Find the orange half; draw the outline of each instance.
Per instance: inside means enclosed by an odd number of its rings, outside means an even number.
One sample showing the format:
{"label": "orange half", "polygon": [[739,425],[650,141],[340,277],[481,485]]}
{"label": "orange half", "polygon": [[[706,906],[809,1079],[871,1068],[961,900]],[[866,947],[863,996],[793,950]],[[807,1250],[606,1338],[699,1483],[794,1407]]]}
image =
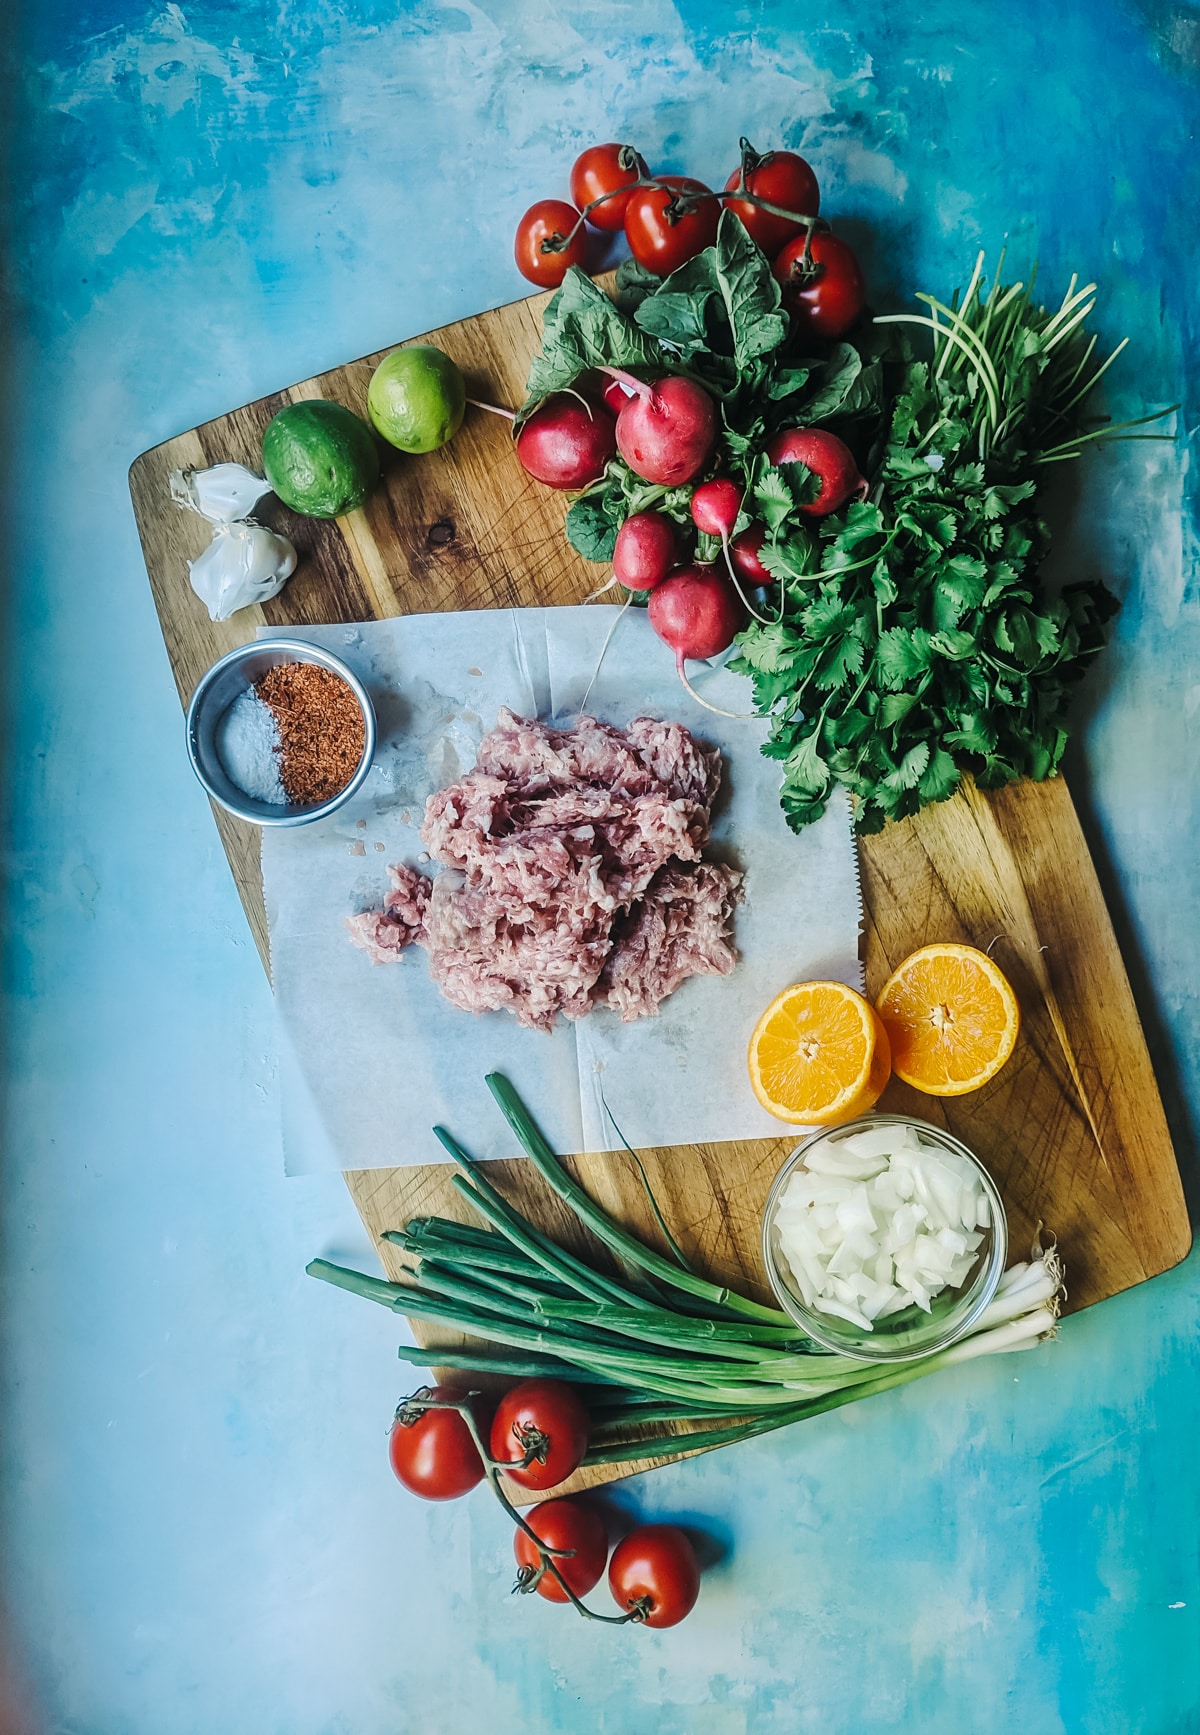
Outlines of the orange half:
{"label": "orange half", "polygon": [[891,1067],[888,1035],[876,1011],[862,995],[839,981],[817,981],[793,985],[777,996],[760,1018],[750,1040],[748,1059],[751,1084],[760,1103],[776,1118],[792,1124],[815,1126],[840,1124],[872,1109],[888,1081]]}
{"label": "orange half", "polygon": [[875,1002],[890,1038],[893,1069],[897,1076],[924,1093],[945,1097],[962,1095],[981,1087],[996,1075],[1013,1052],[1019,1029],[1019,1008],[1014,992],[1002,972],[987,954],[964,944],[940,943],[921,948],[900,964]]}

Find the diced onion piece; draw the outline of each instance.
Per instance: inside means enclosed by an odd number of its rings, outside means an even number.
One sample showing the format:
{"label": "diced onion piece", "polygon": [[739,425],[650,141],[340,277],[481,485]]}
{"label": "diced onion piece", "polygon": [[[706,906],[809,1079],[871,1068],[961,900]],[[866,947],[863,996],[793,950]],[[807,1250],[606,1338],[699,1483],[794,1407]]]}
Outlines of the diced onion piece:
{"label": "diced onion piece", "polygon": [[795,1170],[780,1197],[775,1222],[780,1252],[807,1304],[870,1332],[874,1322],[915,1306],[927,1312],[945,1288],[964,1284],[975,1269],[990,1217],[988,1200],[976,1171],[963,1157],[924,1142],[915,1128],[886,1125],[816,1143],[806,1160],[806,1168]]}

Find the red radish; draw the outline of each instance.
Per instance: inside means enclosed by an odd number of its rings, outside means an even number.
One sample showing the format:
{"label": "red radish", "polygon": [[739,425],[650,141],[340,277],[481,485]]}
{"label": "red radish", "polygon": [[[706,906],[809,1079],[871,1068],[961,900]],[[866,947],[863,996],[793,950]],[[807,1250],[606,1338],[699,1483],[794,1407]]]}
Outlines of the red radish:
{"label": "red radish", "polygon": [[675,653],[677,667],[682,677],[685,660],[706,660],[727,649],[744,623],[744,613],[738,597],[727,581],[712,567],[689,566],[675,572],[653,589],[648,607],[649,622],[657,634]]}
{"label": "red radish", "polygon": [[773,466],[795,461],[802,463],[819,478],[821,486],[816,498],[798,508],[804,514],[815,517],[824,516],[836,510],[852,497],[865,500],[869,483],[860,475],[853,454],[838,437],[821,428],[798,428],[779,433],[767,444],[767,454]]}
{"label": "red radish", "polygon": [[[720,536],[723,555],[730,579],[739,598],[749,614],[764,624],[771,624],[770,618],[759,613],[742,588],[740,567],[733,557],[730,536],[741,509],[743,494],[729,479],[716,479],[700,486],[693,494],[691,505],[693,519],[703,533]],[[768,574],[764,581],[770,582]]]}
{"label": "red radish", "polygon": [[726,478],[717,478],[699,486],[693,494],[691,502],[691,515],[698,529],[705,534],[719,536],[724,544],[731,535],[741,508],[742,493],[735,483]]}
{"label": "red radish", "polygon": [[577,490],[601,477],[616,448],[615,425],[611,416],[599,406],[591,408],[570,394],[556,394],[545,401],[526,421],[516,439],[517,457],[523,468],[535,479],[557,489]]}
{"label": "red radish", "polygon": [[634,393],[617,416],[616,439],[619,452],[636,474],[655,484],[671,486],[690,481],[707,463],[717,440],[716,416],[712,399],[701,386],[681,376],[672,375],[648,384],[620,370],[602,369]]}
{"label": "red radish", "polygon": [[761,524],[753,524],[731,541],[729,551],[732,562],[740,577],[752,585],[761,587],[772,584],[772,577],[760,560],[760,551],[767,537],[767,528]]}
{"label": "red radish", "polygon": [[615,417],[635,394],[618,379],[609,379],[604,385],[602,394],[604,402]]}
{"label": "red radish", "polygon": [[670,519],[656,510],[631,514],[622,524],[618,532],[613,557],[614,578],[628,590],[649,591],[666,578],[677,557],[675,529]]}

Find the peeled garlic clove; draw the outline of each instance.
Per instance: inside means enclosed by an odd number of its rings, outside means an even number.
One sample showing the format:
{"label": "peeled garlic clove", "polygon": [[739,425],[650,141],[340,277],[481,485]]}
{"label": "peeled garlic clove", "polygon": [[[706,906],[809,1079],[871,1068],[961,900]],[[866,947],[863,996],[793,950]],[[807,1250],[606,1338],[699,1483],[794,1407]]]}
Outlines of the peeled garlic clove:
{"label": "peeled garlic clove", "polygon": [[191,586],[215,621],[223,620],[242,608],[268,600],[278,593],[297,565],[297,553],[290,541],[261,525],[240,522],[217,527],[209,548],[194,561],[188,563]]}
{"label": "peeled garlic clove", "polygon": [[227,525],[248,518],[258,501],[271,491],[269,482],[236,463],[222,463],[210,468],[175,470],[169,475],[171,494],[176,503],[194,511],[214,524]]}

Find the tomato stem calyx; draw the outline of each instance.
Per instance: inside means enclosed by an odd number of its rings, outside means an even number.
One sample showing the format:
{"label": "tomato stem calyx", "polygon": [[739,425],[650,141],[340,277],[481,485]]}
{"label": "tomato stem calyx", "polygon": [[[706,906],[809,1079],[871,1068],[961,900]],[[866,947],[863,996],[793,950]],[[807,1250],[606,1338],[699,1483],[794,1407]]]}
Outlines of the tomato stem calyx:
{"label": "tomato stem calyx", "polygon": [[545,1465],[548,1459],[551,1442],[550,1437],[531,1423],[522,1424],[513,1423],[512,1433],[524,1455],[518,1467],[526,1469],[536,1462]]}
{"label": "tomato stem calyx", "polygon": [[433,1398],[432,1388],[425,1386],[401,1400],[397,1407],[392,1424],[409,1428],[415,1426],[429,1408],[448,1407]]}
{"label": "tomato stem calyx", "polygon": [[773,151],[758,153],[746,137],[742,136],[739,140],[741,156],[738,190],[740,192],[746,188],[748,177],[759,168],[769,164],[775,155]]}

